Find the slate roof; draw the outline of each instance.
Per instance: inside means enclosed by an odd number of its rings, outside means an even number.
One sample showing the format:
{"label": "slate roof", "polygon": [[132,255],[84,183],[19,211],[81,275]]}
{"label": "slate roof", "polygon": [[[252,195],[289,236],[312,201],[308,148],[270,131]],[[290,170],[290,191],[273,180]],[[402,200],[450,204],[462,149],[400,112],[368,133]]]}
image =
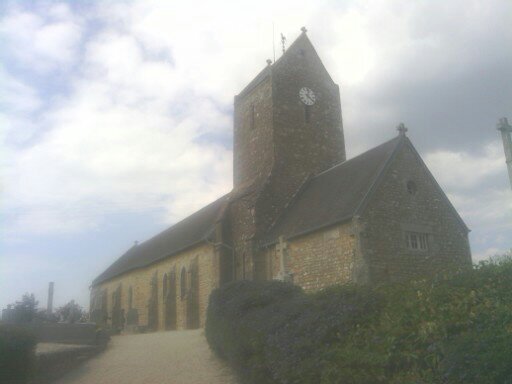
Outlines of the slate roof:
{"label": "slate roof", "polygon": [[401,143],[405,142],[406,138],[399,136],[360,155],[337,165],[315,176],[306,183],[276,223],[269,231],[260,244],[267,245],[275,243],[281,235],[287,238],[292,238],[350,219],[357,213],[392,157],[399,147]]}
{"label": "slate roof", "polygon": [[92,285],[96,285],[103,282],[125,273],[131,270],[141,268],[182,251],[206,240],[214,229],[215,225],[221,218],[228,202],[229,194],[227,194],[164,231],[146,241],[132,247],[94,280]]}

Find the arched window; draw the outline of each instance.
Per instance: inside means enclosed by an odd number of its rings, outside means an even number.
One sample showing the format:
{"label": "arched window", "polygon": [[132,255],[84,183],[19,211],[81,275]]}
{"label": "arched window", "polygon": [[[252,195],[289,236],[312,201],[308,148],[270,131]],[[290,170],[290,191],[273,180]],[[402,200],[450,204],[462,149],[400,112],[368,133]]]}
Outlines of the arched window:
{"label": "arched window", "polygon": [[187,285],[187,273],[185,267],[182,267],[180,277],[180,291],[181,299],[183,299],[186,297]]}
{"label": "arched window", "polygon": [[131,309],[132,307],[133,295],[133,291],[131,286],[130,285],[128,292],[128,309]]}
{"label": "arched window", "polygon": [[168,279],[167,274],[164,274],[163,283],[163,297],[164,301],[167,294],[168,286]]}
{"label": "arched window", "polygon": [[308,105],[304,105],[304,119],[305,123],[310,123],[310,106]]}

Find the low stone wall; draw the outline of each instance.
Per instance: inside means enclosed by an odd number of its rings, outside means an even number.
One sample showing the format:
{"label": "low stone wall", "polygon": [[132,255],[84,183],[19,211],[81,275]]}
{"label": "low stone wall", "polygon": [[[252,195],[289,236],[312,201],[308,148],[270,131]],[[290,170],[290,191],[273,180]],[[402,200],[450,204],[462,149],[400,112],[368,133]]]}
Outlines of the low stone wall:
{"label": "low stone wall", "polygon": [[98,338],[96,327],[95,323],[75,323],[71,324],[67,323],[33,323],[27,326],[37,337],[38,342],[43,343],[57,343],[74,344],[95,345],[102,342]]}

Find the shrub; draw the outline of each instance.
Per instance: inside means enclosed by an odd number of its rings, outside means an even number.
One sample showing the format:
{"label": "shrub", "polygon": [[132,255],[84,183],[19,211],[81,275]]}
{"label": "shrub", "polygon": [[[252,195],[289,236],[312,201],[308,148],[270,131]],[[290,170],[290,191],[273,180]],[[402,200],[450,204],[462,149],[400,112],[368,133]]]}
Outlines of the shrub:
{"label": "shrub", "polygon": [[375,321],[382,307],[382,298],[369,288],[348,286],[336,286],[312,295],[308,295],[301,300],[301,306],[292,301],[282,309],[287,312],[297,313],[272,334],[267,336],[265,351],[267,364],[272,372],[272,377],[276,382],[315,383],[319,381],[326,366],[326,358],[322,352],[333,345],[343,344],[350,333],[353,329]]}
{"label": "shrub", "polygon": [[230,284],[212,293],[207,314],[206,333],[211,348],[234,367],[244,383],[349,384],[457,384],[512,384],[512,262],[510,258],[481,263],[473,268],[439,275],[431,279],[371,287],[345,286],[333,287],[315,294],[307,294],[289,284],[277,282],[239,282]]}
{"label": "shrub", "polygon": [[206,327],[206,337],[212,349],[231,364],[245,383],[295,382],[300,383],[314,382],[322,368],[322,361],[311,358],[318,349],[342,341],[350,328],[364,323],[375,316],[380,306],[377,296],[369,289],[358,289],[348,286],[335,288],[313,295],[305,295],[301,289],[288,283],[278,282],[253,282],[243,281],[230,284],[212,293],[208,309]]}
{"label": "shrub", "polygon": [[365,383],[364,378],[354,368],[364,362],[366,372],[372,372],[373,377],[365,382],[380,383],[485,383],[512,383],[512,263],[509,259],[496,262],[481,263],[470,270],[438,276],[430,280],[411,282],[400,285],[390,285],[378,288],[385,297],[386,305],[382,311],[379,321],[356,329],[352,332],[347,343],[334,345],[328,352],[328,368],[322,377],[322,383],[338,383],[341,376],[348,383]]}
{"label": "shrub", "polygon": [[272,333],[274,328],[285,321],[285,314],[279,309],[280,305],[302,294],[302,290],[292,284],[273,281],[269,282],[240,281],[231,283],[213,292],[210,296],[205,329],[206,337],[213,351],[228,361],[242,377],[251,377],[255,380],[266,380],[266,373],[265,365],[262,359],[262,349],[265,345],[265,338],[267,334]]}
{"label": "shrub", "polygon": [[25,329],[10,325],[0,325],[0,383],[25,383],[30,377],[34,366],[36,338],[32,333]]}

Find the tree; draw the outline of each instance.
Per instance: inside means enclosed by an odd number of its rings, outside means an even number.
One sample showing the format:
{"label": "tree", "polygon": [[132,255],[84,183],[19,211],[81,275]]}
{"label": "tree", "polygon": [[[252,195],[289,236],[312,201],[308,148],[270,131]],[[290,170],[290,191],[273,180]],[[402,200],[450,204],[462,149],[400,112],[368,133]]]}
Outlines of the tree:
{"label": "tree", "polygon": [[79,305],[72,300],[56,310],[56,314],[61,322],[62,321],[71,323],[80,322],[87,322],[87,312]]}
{"label": "tree", "polygon": [[23,323],[30,322],[37,316],[37,311],[38,301],[36,301],[34,294],[30,294],[26,293],[22,297],[21,301],[18,301],[14,304],[12,306],[13,313],[12,318],[15,323]]}

